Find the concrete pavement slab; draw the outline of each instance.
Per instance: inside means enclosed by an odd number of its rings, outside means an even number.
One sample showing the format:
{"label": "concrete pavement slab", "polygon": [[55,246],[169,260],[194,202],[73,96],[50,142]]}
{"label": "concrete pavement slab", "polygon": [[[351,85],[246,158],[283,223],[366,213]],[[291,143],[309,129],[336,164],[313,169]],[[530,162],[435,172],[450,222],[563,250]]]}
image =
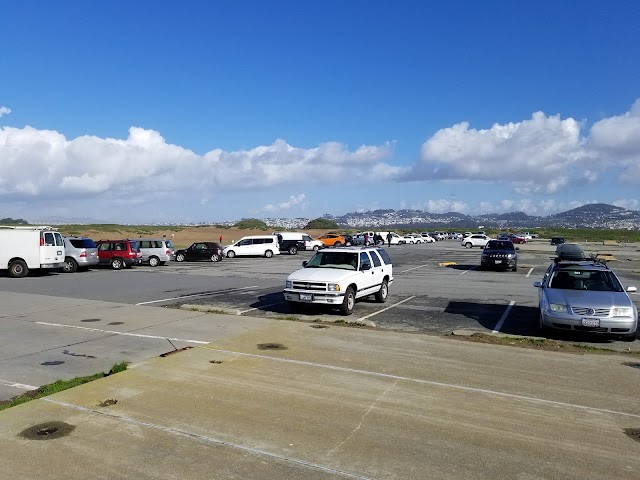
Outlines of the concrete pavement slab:
{"label": "concrete pavement slab", "polygon": [[[339,327],[266,320],[253,328],[165,358],[155,358],[120,374],[0,413],[0,477],[18,473],[23,478],[350,478],[437,479],[636,478],[640,477],[640,445],[626,436],[623,429],[640,426],[640,408],[637,401],[638,370],[625,365],[624,357],[604,355],[575,355],[464,343],[435,337]],[[68,436],[44,441],[27,440],[19,435],[26,427],[56,420],[76,426]],[[105,399],[118,399],[110,408],[97,406]]]}

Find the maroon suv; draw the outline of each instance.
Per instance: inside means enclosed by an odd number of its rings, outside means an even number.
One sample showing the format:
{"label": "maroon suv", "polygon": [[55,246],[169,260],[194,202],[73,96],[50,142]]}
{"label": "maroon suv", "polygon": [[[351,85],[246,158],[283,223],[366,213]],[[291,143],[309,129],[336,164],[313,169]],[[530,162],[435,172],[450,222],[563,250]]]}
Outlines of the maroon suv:
{"label": "maroon suv", "polygon": [[142,261],[142,256],[137,241],[125,239],[126,240],[102,240],[95,242],[98,249],[99,264],[104,265],[109,265],[116,270],[140,264]]}

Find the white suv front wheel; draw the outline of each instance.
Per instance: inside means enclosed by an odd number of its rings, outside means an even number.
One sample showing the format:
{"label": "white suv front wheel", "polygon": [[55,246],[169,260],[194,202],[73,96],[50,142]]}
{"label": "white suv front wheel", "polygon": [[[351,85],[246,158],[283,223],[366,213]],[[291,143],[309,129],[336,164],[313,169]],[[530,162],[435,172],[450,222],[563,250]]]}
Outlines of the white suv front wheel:
{"label": "white suv front wheel", "polygon": [[346,291],[344,299],[342,304],[340,307],[340,313],[345,316],[352,315],[355,304],[355,293],[353,287],[348,287]]}

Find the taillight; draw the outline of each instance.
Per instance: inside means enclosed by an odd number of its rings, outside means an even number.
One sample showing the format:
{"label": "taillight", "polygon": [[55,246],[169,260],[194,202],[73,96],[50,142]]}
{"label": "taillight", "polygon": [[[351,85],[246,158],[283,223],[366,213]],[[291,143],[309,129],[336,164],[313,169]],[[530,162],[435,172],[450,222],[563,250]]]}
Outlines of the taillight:
{"label": "taillight", "polygon": [[83,251],[79,256],[79,257],[83,258],[81,257],[86,257],[87,255],[86,251]]}
{"label": "taillight", "polygon": [[44,246],[44,238],[42,237],[40,237],[40,246]]}
{"label": "taillight", "polygon": [[166,255],[170,255],[171,254],[170,250],[166,250]]}

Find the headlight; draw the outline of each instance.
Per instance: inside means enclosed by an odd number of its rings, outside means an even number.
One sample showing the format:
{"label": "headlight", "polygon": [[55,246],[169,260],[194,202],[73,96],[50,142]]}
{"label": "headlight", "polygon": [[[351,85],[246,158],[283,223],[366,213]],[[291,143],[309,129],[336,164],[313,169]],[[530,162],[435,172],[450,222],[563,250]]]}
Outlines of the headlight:
{"label": "headlight", "polygon": [[513,254],[509,254],[508,253],[507,258],[510,258],[508,259],[514,258],[515,255]]}
{"label": "headlight", "polygon": [[566,313],[567,311],[567,306],[562,304],[550,304],[549,306],[551,311],[561,313]]}
{"label": "headlight", "polygon": [[286,280],[285,284],[285,288],[289,289],[293,288],[293,282],[289,280]]}
{"label": "headlight", "polygon": [[328,291],[334,291],[338,292],[342,289],[340,289],[340,285],[338,284],[329,283],[328,286]]}
{"label": "headlight", "polygon": [[614,307],[612,313],[614,317],[627,317],[632,315],[632,309],[629,307]]}

